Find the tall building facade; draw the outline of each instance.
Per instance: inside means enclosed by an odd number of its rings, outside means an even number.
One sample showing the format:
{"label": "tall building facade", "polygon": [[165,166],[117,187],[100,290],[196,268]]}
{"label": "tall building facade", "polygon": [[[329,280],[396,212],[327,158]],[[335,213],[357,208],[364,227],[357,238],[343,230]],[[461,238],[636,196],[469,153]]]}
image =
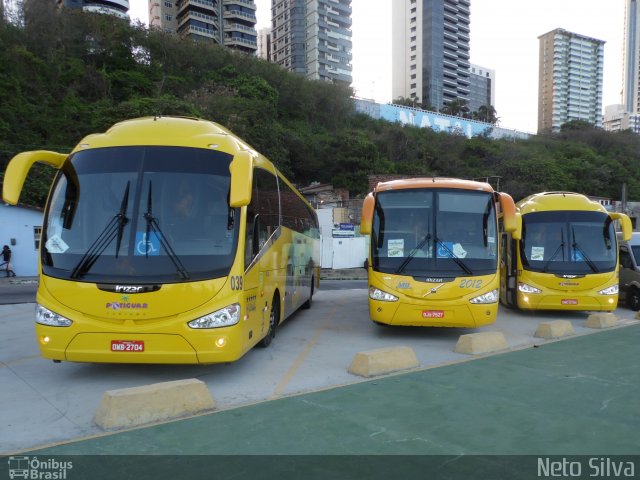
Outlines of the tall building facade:
{"label": "tall building facade", "polygon": [[588,37],[561,29],[555,29],[539,37],[539,80],[538,103],[538,132],[559,131],[562,124],[572,120],[583,120],[597,127],[602,127],[602,108],[604,41]]}
{"label": "tall building facade", "polygon": [[491,106],[495,105],[495,71],[478,65],[471,64],[470,69],[470,83],[469,90],[468,107],[471,112],[477,112],[481,106]]}
{"label": "tall building facade", "polygon": [[306,76],[307,78],[348,84],[352,84],[352,69],[351,0],[272,0],[272,46],[271,61],[280,65],[289,70]]}
{"label": "tall building facade", "polygon": [[625,21],[624,54],[623,86],[622,95],[622,102],[627,112],[636,113],[640,113],[640,9],[637,0],[626,0]]}
{"label": "tall building facade", "polygon": [[420,103],[440,109],[448,103],[455,100],[469,101],[470,83],[469,43],[470,39],[470,0],[394,0],[392,18],[392,98],[413,98]]}
{"label": "tall building facade", "polygon": [[56,0],[56,4],[61,7],[70,8],[82,8],[83,11],[108,14],[121,18],[126,19],[128,18],[129,5],[129,0]]}
{"label": "tall building facade", "polygon": [[268,61],[271,55],[271,28],[263,28],[258,30],[257,45],[257,50],[256,55]]}
{"label": "tall building facade", "polygon": [[602,128],[607,131],[616,132],[630,130],[636,134],[640,134],[640,114],[636,113],[630,113],[627,109],[625,105],[619,104],[605,106],[605,112],[603,118]]}
{"label": "tall building facade", "polygon": [[256,7],[253,0],[149,0],[150,26],[197,41],[211,42],[249,53],[253,54],[257,51],[256,12]]}

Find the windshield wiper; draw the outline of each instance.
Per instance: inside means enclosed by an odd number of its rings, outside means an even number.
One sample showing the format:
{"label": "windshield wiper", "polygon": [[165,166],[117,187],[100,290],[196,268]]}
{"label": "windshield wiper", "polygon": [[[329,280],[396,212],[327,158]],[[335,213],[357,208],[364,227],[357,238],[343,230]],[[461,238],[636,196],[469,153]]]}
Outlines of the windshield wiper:
{"label": "windshield wiper", "polygon": [[574,228],[572,225],[572,233],[573,239],[572,246],[574,250],[578,253],[580,253],[584,260],[594,273],[600,273],[598,268],[588,256],[582,248],[577,244]]}
{"label": "windshield wiper", "polygon": [[125,214],[127,209],[129,196],[130,182],[127,182],[120,209],[118,213],[113,217],[82,257],[71,273],[70,278],[78,278],[86,274],[114,239],[117,238],[116,251],[116,257],[117,259],[120,247],[124,228],[129,221]]}
{"label": "windshield wiper", "polygon": [[559,252],[562,251],[563,257],[563,263],[564,261],[564,248],[565,244],[564,239],[564,231],[562,227],[561,228],[561,242],[554,252],[551,257],[547,260],[542,269],[545,273],[547,272],[551,262],[554,260]]}
{"label": "windshield wiper", "polygon": [[[455,254],[445,243],[440,241],[437,237],[435,237],[436,249],[441,246],[446,250],[450,257],[455,261],[457,265],[469,275],[473,275],[473,273],[469,267],[458,257]],[[437,257],[437,251],[436,254]]]}
{"label": "windshield wiper", "polygon": [[397,274],[401,274],[409,263],[422,248],[428,243],[431,238],[431,234],[429,233],[413,248],[398,268],[395,273]]}
{"label": "windshield wiper", "polygon": [[[176,268],[178,275],[181,279],[186,280],[190,278],[189,274],[168,241],[160,228],[158,223],[152,212],[152,184],[149,180],[149,185],[147,203],[147,211],[143,214],[146,222],[146,240],[148,243],[150,232],[153,231],[157,236],[162,246],[165,250]],[[147,247],[145,253],[147,259],[149,250]]]}

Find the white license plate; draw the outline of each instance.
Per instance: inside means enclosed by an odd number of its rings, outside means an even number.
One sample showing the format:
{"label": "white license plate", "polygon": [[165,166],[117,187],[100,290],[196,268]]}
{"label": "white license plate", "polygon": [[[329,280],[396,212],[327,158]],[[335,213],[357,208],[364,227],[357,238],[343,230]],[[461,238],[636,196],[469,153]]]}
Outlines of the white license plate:
{"label": "white license plate", "polygon": [[443,318],[445,317],[445,313],[444,311],[436,310],[423,310],[422,313],[422,317],[425,318]]}
{"label": "white license plate", "polygon": [[111,340],[111,351],[116,352],[144,352],[144,341],[132,340]]}

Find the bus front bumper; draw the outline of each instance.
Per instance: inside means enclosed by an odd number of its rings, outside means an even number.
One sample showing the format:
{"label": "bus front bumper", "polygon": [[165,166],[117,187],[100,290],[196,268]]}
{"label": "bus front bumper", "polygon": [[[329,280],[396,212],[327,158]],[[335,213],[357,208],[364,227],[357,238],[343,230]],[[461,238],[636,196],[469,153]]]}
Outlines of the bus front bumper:
{"label": "bus front bumper", "polygon": [[409,302],[385,302],[369,299],[369,312],[371,320],[377,323],[402,326],[422,326],[445,327],[474,328],[495,323],[498,309],[498,303],[484,304],[472,304],[467,301],[463,302],[441,302],[424,305],[413,304]]}
{"label": "bus front bumper", "polygon": [[612,311],[618,306],[618,295],[578,295],[570,293],[556,294],[526,294],[522,292],[518,292],[518,299],[517,297],[518,308],[525,310],[558,310],[581,311]]}
{"label": "bus front bumper", "polygon": [[237,333],[229,329],[222,328],[213,330],[188,332],[189,335],[162,333],[104,332],[84,332],[74,333],[66,328],[45,326],[36,324],[36,333],[41,353],[44,358],[61,361],[103,363],[158,364],[203,364],[232,362],[241,357],[244,352]]}

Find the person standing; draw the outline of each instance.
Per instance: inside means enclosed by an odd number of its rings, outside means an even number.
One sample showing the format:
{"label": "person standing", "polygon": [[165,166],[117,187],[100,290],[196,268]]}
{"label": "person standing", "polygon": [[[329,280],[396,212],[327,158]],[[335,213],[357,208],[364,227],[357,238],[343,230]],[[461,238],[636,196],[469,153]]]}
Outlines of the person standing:
{"label": "person standing", "polygon": [[4,245],[2,251],[3,264],[1,265],[5,267],[7,277],[15,277],[16,275],[12,268],[11,259],[12,254],[11,250],[8,245]]}

